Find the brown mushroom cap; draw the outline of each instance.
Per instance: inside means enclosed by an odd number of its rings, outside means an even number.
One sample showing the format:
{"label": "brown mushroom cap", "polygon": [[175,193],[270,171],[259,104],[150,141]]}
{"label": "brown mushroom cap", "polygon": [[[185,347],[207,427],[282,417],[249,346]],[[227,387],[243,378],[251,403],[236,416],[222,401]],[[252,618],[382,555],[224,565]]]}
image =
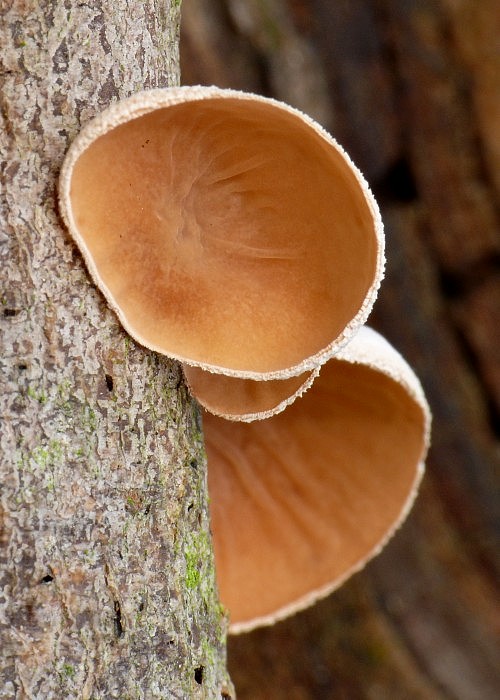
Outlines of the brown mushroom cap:
{"label": "brown mushroom cap", "polygon": [[240,632],[280,619],[328,594],[378,552],[407,514],[421,477],[429,430],[429,411],[420,386],[411,369],[389,344],[369,329],[363,328],[343,351],[341,359],[334,358],[324,365],[311,390],[284,412],[265,421],[245,424],[232,423],[205,413],[204,418],[213,537],[221,600],[230,612],[230,632]]}
{"label": "brown mushroom cap", "polygon": [[80,247],[92,275],[129,333],[143,345],[187,363],[234,376],[281,379],[312,369],[332,355],[366,319],[375,298],[383,269],[383,237],[379,211],[363,177],[340,147],[320,126],[298,111],[273,100],[231,90],[186,87],[147,91],[113,105],[88,124],[73,143],[64,162],[60,180],[60,209],[72,235]]}
{"label": "brown mushroom cap", "polygon": [[198,367],[182,364],[183,372],[190,392],[202,407],[213,414],[229,420],[249,422],[268,418],[284,410],[311,387],[319,372],[319,368],[308,371],[300,375],[287,378],[261,381],[210,373]]}

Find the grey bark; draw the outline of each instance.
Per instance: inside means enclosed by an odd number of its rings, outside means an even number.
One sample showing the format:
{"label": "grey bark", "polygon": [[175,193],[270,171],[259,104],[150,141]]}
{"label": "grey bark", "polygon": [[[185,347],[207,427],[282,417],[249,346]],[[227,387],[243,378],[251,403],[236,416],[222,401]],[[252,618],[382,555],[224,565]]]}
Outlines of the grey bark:
{"label": "grey bark", "polygon": [[0,0],[0,161],[1,165],[0,254],[1,391],[0,396],[0,698],[229,698],[231,691],[225,668],[225,622],[217,597],[209,532],[205,463],[199,414],[186,393],[178,365],[137,345],[126,335],[92,283],[79,254],[61,225],[56,207],[56,181],[64,152],[82,124],[112,101],[142,89],[177,84],[179,1],[162,0]]}

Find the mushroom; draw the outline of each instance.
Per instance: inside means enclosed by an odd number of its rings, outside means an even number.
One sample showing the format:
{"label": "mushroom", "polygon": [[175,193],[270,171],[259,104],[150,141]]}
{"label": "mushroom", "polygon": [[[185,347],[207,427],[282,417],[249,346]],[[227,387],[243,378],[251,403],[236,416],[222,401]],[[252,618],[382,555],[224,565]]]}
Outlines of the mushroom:
{"label": "mushroom", "polygon": [[309,117],[283,103],[251,94],[212,87],[182,87],[141,92],[110,107],[85,126],[68,151],[60,177],[60,211],[73,238],[80,248],[93,278],[129,334],[146,347],[195,366],[231,376],[258,379],[283,379],[313,370],[342,347],[366,319],[374,301],[383,272],[383,232],[378,208],[365,180],[336,141]]}
{"label": "mushroom", "polygon": [[429,440],[430,413],[418,379],[400,355],[376,332],[365,326],[337,356],[324,365],[312,388],[283,413],[255,423],[233,423],[206,413],[203,418],[208,464],[208,474],[216,568],[221,599],[230,612],[230,632],[237,633],[273,622],[307,606],[334,590],[378,553],[404,519],[411,506],[423,471],[423,462]]}
{"label": "mushroom", "polygon": [[319,372],[319,367],[294,377],[264,381],[227,376],[208,372],[200,368],[182,364],[183,370],[186,383],[190,392],[202,407],[213,414],[229,420],[243,421],[248,422],[264,419],[282,411],[311,387]]}
{"label": "mushroom", "polygon": [[[335,140],[310,118],[288,105],[255,95],[212,87],[184,87],[142,92],[109,107],[86,126],[71,145],[61,171],[59,194],[61,214],[94,280],[130,335],[146,347],[182,361],[187,381],[202,404],[221,415],[246,421],[287,410],[255,423],[231,422],[207,413],[204,417],[216,565],[222,600],[231,612],[231,632],[238,632],[277,620],[329,593],[379,551],[408,513],[421,477],[431,417],[417,378],[396,351],[373,331],[362,327],[374,302],[383,273],[384,241],[379,210],[364,178]],[[306,396],[287,406],[311,384],[323,364],[320,375]]]}

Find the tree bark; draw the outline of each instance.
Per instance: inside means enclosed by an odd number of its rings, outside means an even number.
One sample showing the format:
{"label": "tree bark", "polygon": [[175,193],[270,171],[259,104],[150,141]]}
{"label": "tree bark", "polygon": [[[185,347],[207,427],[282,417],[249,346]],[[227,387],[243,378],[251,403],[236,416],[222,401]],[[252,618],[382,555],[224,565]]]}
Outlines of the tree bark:
{"label": "tree bark", "polygon": [[225,669],[225,620],[218,602],[209,532],[205,464],[199,414],[186,392],[178,364],[136,345],[124,332],[91,281],[80,256],[57,216],[56,181],[64,152],[82,124],[111,102],[145,88],[178,84],[179,0],[44,0],[2,0],[0,33],[1,165],[2,180],[0,220],[1,296],[0,491],[0,698],[230,698],[231,688]]}

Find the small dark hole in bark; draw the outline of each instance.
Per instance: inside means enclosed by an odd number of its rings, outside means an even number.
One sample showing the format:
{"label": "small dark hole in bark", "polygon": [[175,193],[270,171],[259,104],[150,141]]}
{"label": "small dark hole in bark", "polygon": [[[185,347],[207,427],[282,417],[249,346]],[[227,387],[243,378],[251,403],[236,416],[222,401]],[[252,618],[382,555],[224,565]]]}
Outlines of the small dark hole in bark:
{"label": "small dark hole in bark", "polygon": [[12,317],[16,316],[19,312],[17,309],[5,308],[3,311],[4,318],[5,317]]}
{"label": "small dark hole in bark", "polygon": [[195,668],[194,676],[197,683],[201,685],[203,682],[204,667],[202,666],[198,666],[200,667]]}
{"label": "small dark hole in bark", "polygon": [[190,503],[188,507],[188,512],[189,512],[193,509],[194,505],[193,503]]}
{"label": "small dark hole in bark", "polygon": [[53,576],[49,574],[48,574],[41,578],[40,583],[49,583],[53,581]]}
{"label": "small dark hole in bark", "polygon": [[18,369],[21,371],[23,371],[27,369],[28,368],[27,364],[23,363],[19,363],[18,365]]}
{"label": "small dark hole in bark", "polygon": [[196,459],[192,459],[190,463],[190,465],[193,469],[197,469],[198,467],[198,463]]}
{"label": "small dark hole in bark", "polygon": [[114,384],[112,376],[108,374],[105,374],[105,379],[107,388],[110,392],[113,390]]}
{"label": "small dark hole in bark", "polygon": [[138,608],[139,612],[143,612],[144,608],[144,601],[140,601],[142,602],[140,603]]}
{"label": "small dark hole in bark", "polygon": [[122,620],[121,609],[119,601],[115,600],[114,602],[115,620],[115,633],[118,638],[122,637],[124,634],[124,628],[122,624]]}
{"label": "small dark hole in bark", "polygon": [[32,622],[34,617],[34,606],[32,603],[28,603],[25,607],[26,616],[30,622]]}

